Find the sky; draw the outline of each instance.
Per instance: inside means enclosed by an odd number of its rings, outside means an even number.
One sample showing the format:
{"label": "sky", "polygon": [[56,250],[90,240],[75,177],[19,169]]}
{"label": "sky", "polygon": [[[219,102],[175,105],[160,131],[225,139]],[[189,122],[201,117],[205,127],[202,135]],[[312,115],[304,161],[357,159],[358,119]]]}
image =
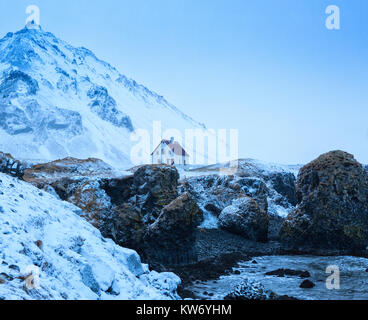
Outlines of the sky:
{"label": "sky", "polygon": [[[62,0],[0,0],[0,37],[23,28],[27,16],[25,12],[26,7],[33,4],[39,6],[41,27],[75,46],[83,46],[93,51],[99,58],[108,62],[124,74],[163,96],[180,109],[208,127],[215,129],[239,129],[239,157],[288,164],[305,163],[328,151],[340,149],[354,154],[358,161],[368,164],[368,1],[364,0],[136,0]],[[337,5],[340,9],[340,30],[328,30],[324,24],[328,16],[325,11],[328,5]]]}

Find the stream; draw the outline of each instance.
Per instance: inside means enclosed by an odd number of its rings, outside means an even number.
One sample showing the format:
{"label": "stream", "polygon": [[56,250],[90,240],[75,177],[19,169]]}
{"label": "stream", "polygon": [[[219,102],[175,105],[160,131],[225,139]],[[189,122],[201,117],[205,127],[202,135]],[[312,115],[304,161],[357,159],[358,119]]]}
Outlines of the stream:
{"label": "stream", "polygon": [[[233,269],[235,273],[221,277],[215,281],[197,282],[190,287],[197,299],[204,299],[213,300],[222,299],[235,287],[247,278],[261,283],[266,289],[274,292],[279,295],[287,295],[298,299],[307,300],[368,300],[368,272],[366,272],[368,265],[368,259],[348,256],[329,257],[313,256],[262,256],[246,262],[239,263],[239,267]],[[298,286],[305,280],[297,276],[286,276],[282,277],[274,276],[265,276],[266,272],[273,271],[280,268],[287,269],[308,271],[311,276],[307,279],[314,283],[315,287],[308,289],[303,289]],[[327,266],[338,266],[340,274],[340,289],[327,289],[326,282],[331,273],[326,273]]]}

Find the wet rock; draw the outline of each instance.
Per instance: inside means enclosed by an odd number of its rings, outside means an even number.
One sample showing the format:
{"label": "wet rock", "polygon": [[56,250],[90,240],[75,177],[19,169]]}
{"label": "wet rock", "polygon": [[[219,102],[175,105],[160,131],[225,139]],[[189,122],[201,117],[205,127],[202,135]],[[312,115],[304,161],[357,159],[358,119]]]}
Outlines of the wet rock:
{"label": "wet rock", "polygon": [[286,269],[279,269],[265,273],[266,276],[273,276],[273,275],[278,277],[291,276],[297,276],[301,278],[306,278],[310,277],[310,273],[307,271],[298,270]]}
{"label": "wet rock", "polygon": [[247,239],[262,242],[266,242],[268,238],[268,214],[260,208],[256,201],[249,197],[245,197],[233,201],[232,205],[224,209],[219,217],[219,223],[220,227],[230,232],[241,235]]}
{"label": "wet rock", "polygon": [[358,254],[364,251],[368,243],[368,176],[361,164],[356,161],[352,155],[342,151],[334,151],[322,155],[317,159],[303,167],[300,171],[297,184],[298,206],[285,220],[280,233],[281,240],[291,250],[301,252],[324,253],[329,252],[335,253]]}
{"label": "wet rock", "polygon": [[312,281],[308,280],[304,280],[300,285],[300,288],[307,289],[313,288],[315,285]]}

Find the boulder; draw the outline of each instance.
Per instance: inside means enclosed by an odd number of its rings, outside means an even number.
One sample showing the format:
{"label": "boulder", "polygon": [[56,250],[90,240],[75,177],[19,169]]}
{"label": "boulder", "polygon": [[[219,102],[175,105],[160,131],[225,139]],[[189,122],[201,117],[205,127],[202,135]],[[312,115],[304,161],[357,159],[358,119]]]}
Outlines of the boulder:
{"label": "boulder", "polygon": [[332,151],[321,156],[305,166],[300,170],[297,183],[297,190],[298,204],[296,209],[288,216],[283,225],[279,236],[288,249],[305,252],[322,253],[336,253],[359,254],[364,252],[368,242],[368,176],[361,164],[356,161],[352,155],[342,151]]}
{"label": "boulder", "polygon": [[268,238],[268,214],[263,210],[260,207],[255,200],[249,197],[244,197],[233,201],[231,206],[226,207],[219,216],[219,223],[220,227],[232,233],[238,234],[248,239],[261,242],[266,242]]}
{"label": "boulder", "polygon": [[183,261],[190,262],[193,258],[193,254],[192,249],[195,238],[195,228],[202,222],[203,214],[196,202],[188,193],[184,193],[162,209],[161,213],[155,222],[150,225],[144,239],[147,245],[146,254],[151,257],[151,260],[157,258],[161,261],[171,264],[175,264]]}
{"label": "boulder", "polygon": [[314,287],[315,287],[315,285],[312,281],[308,280],[304,280],[300,285],[299,287],[305,289],[310,289]]}

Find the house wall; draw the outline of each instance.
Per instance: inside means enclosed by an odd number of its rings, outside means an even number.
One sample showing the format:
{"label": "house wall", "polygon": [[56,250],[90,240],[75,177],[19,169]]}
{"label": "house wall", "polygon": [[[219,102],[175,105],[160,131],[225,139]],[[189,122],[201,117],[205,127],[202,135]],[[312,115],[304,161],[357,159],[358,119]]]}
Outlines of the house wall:
{"label": "house wall", "polygon": [[[189,157],[185,157],[178,155],[174,154],[169,147],[165,144],[161,144],[161,146],[156,149],[152,156],[152,163],[155,164],[168,164],[168,160],[174,159],[175,164],[184,164],[184,160],[187,165],[189,162]],[[171,161],[169,161],[169,164],[171,164]]]}

